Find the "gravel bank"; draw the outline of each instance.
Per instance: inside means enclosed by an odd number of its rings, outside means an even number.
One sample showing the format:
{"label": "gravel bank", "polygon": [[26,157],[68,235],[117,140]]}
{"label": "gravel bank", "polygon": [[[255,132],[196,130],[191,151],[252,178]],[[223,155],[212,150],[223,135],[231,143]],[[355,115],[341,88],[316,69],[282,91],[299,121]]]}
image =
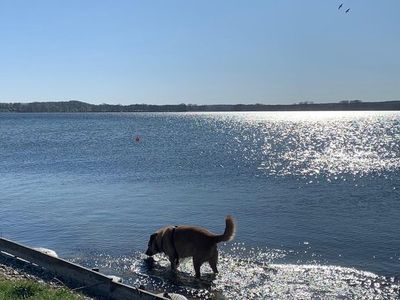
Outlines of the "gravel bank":
{"label": "gravel bank", "polygon": [[[57,289],[58,288],[68,288],[58,279],[42,269],[20,261],[10,258],[6,258],[0,254],[0,277],[4,277],[8,280],[31,280],[45,285],[51,288]],[[85,296],[81,296],[81,299],[94,299],[89,297]]]}

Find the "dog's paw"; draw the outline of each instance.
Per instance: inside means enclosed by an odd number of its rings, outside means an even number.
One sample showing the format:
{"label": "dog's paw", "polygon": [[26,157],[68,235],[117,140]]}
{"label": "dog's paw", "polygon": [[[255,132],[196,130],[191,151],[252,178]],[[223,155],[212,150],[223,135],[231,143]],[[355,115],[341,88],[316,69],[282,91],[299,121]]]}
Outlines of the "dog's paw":
{"label": "dog's paw", "polygon": [[148,257],[144,259],[145,266],[148,268],[153,268],[154,266],[155,261],[153,257]]}

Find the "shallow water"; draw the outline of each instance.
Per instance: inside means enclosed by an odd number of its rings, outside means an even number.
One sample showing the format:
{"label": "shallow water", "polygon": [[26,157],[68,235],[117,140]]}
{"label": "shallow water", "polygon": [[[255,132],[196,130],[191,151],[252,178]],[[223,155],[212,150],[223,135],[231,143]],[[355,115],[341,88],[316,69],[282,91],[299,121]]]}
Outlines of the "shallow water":
{"label": "shallow water", "polygon": [[125,283],[155,291],[165,291],[178,293],[192,299],[399,299],[400,284],[397,278],[393,277],[378,276],[374,273],[343,267],[315,264],[298,264],[274,263],[278,261],[283,261],[287,254],[281,250],[257,249],[248,249],[241,244],[236,243],[230,250],[220,255],[219,274],[213,276],[211,268],[205,265],[202,268],[202,278],[198,280],[194,278],[193,265],[189,259],[182,260],[178,273],[171,273],[168,260],[163,256],[159,255],[154,259],[149,260],[143,254],[137,253],[136,255],[116,257],[95,253],[91,253],[90,259],[78,257],[72,261],[91,267],[99,267],[101,272],[111,275],[117,274],[122,277]]}
{"label": "shallow water", "polygon": [[[188,295],[219,298],[259,298],[284,299],[295,295],[299,298],[388,299],[398,297],[398,275],[400,271],[400,193],[400,112],[277,112],[247,113],[137,114],[0,114],[0,235],[31,245],[52,248],[62,256],[121,275],[130,283],[145,285],[149,288],[181,290]],[[176,277],[166,269],[166,260],[160,257],[151,269],[142,258],[149,235],[158,228],[167,224],[194,224],[204,226],[215,232],[223,232],[225,214],[234,214],[238,227],[235,244],[229,243],[221,247],[220,273],[215,279],[206,274],[204,282],[193,281],[191,263],[185,263]]]}

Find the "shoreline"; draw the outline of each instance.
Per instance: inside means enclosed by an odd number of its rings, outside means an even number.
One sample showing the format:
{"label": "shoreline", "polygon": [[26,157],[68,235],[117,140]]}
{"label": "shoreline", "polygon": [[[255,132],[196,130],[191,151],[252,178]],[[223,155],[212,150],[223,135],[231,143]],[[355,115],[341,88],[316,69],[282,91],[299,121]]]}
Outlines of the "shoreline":
{"label": "shoreline", "polygon": [[19,280],[17,279],[26,280],[33,280],[37,282],[42,283],[48,284],[52,286],[58,286],[54,283],[50,282],[46,282],[42,279],[36,276],[27,273],[21,270],[11,267],[0,262],[0,278],[1,276],[7,280]]}
{"label": "shoreline", "polygon": [[73,294],[78,299],[89,300],[93,299],[81,293],[77,293],[76,291],[72,290],[65,285],[58,279],[39,267],[36,267],[30,264],[26,263],[22,261],[18,261],[11,258],[6,258],[0,254],[0,280],[4,279],[6,281],[14,282],[19,282],[23,284],[25,282],[33,282],[43,287],[47,290],[66,290]]}

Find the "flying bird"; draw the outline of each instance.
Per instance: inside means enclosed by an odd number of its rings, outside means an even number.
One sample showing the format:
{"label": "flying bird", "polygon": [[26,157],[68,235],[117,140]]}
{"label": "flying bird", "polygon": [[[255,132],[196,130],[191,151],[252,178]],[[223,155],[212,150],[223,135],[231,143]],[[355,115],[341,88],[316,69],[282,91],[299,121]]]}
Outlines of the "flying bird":
{"label": "flying bird", "polygon": [[338,8],[339,11],[343,5],[343,3],[341,3]]}
{"label": "flying bird", "polygon": [[349,8],[344,12],[347,13],[350,11],[350,8]]}

